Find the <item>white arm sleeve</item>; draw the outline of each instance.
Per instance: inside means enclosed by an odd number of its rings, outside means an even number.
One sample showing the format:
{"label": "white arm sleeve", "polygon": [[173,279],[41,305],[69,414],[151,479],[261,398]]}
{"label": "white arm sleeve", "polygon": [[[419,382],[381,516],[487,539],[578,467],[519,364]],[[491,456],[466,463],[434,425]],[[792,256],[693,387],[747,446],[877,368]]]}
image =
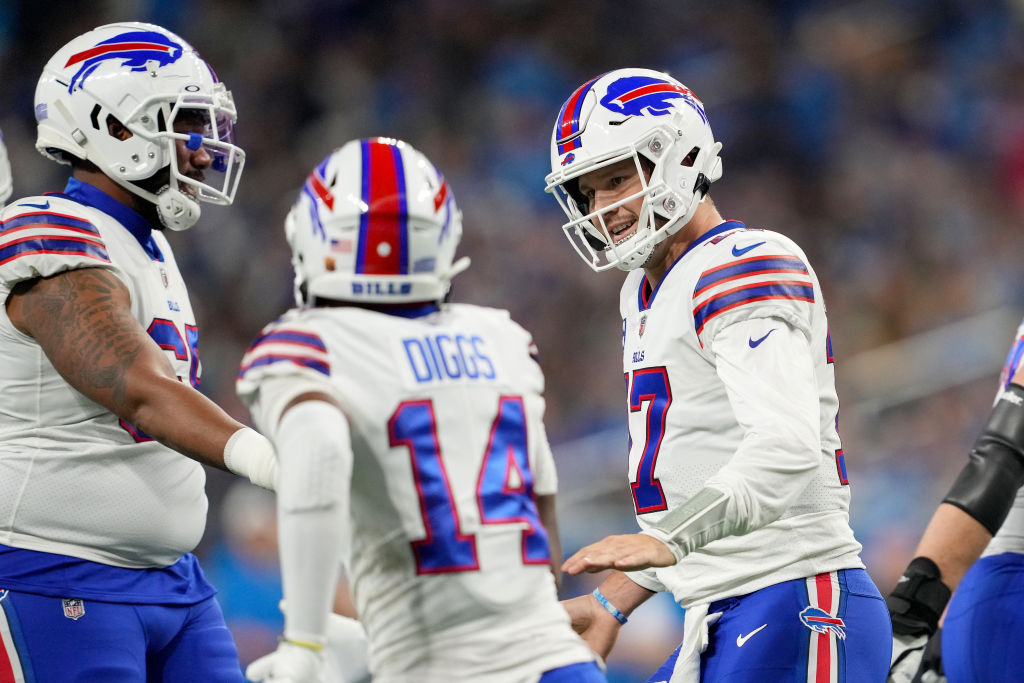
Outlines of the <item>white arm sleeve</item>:
{"label": "white arm sleeve", "polygon": [[277,495],[280,554],[284,595],[286,602],[285,639],[324,645],[340,564],[347,544],[347,517],[353,455],[347,418],[337,407],[324,401],[305,401],[287,409],[275,431],[280,467]]}
{"label": "white arm sleeve", "polygon": [[[718,375],[726,387],[732,409],[745,434],[741,444],[727,464],[706,482],[706,486],[684,505],[666,514],[655,527],[645,532],[667,543],[678,560],[698,547],[729,535],[742,535],[778,519],[791,506],[814,477],[821,460],[819,400],[811,350],[805,334],[778,318],[764,318],[741,321],[723,328],[715,337],[714,346]],[[762,342],[752,347],[750,342],[769,334]]]}

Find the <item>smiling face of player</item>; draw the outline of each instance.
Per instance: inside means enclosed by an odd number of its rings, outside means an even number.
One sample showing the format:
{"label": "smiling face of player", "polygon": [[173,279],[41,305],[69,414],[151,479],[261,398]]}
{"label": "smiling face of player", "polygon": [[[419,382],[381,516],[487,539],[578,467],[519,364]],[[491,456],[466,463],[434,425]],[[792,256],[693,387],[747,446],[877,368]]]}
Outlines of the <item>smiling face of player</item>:
{"label": "smiling face of player", "polygon": [[608,234],[608,239],[615,244],[619,244],[636,232],[644,198],[642,194],[643,184],[638,174],[636,162],[630,158],[593,171],[580,177],[578,185],[579,192],[586,203],[586,209],[588,213],[599,211],[633,195],[639,195],[632,199],[602,213],[604,228]]}

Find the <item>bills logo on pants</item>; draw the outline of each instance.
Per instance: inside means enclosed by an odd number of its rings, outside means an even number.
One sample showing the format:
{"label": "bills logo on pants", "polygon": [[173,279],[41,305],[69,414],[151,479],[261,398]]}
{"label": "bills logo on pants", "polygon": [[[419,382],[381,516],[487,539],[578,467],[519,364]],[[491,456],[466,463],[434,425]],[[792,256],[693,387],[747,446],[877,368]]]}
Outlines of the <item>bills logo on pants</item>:
{"label": "bills logo on pants", "polygon": [[846,625],[839,615],[846,594],[841,590],[838,572],[820,574],[805,579],[809,606],[799,613],[800,620],[811,632],[809,636],[808,667],[807,681],[815,683],[838,683],[838,672],[844,669],[844,664],[841,660],[845,653],[838,641],[846,638]]}

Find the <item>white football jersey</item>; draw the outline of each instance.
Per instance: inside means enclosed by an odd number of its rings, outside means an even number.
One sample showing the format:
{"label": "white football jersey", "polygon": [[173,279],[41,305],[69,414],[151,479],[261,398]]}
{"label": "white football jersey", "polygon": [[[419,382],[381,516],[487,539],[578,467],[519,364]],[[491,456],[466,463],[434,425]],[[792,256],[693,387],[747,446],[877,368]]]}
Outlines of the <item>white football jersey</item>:
{"label": "white football jersey", "polygon": [[332,394],[349,419],[354,458],[349,498],[350,546],[346,563],[358,612],[369,636],[371,669],[377,679],[421,681],[536,681],[545,670],[593,659],[589,650],[570,627],[567,615],[558,602],[549,564],[547,538],[534,504],[534,494],[553,494],[557,479],[543,424],[543,378],[529,334],[499,310],[467,305],[444,305],[439,311],[407,318],[354,307],[295,309],[264,329],[243,359],[237,387],[261,431],[273,437],[284,406],[301,392],[318,391]]}
{"label": "white football jersey", "polygon": [[[24,549],[67,555],[106,564],[130,568],[168,566],[195,547],[203,533],[206,516],[205,475],[200,465],[141,433],[69,385],[56,371],[37,343],[12,325],[4,307],[0,307],[0,346],[5,360],[0,366],[0,543]],[[164,350],[181,380],[198,382],[197,327],[183,281],[165,237],[156,230],[139,238],[111,215],[58,194],[24,198],[6,207],[0,229],[0,300],[5,300],[18,282],[80,268],[97,267],[111,270],[130,292],[132,314]],[[121,205],[121,210],[143,223],[142,216]]]}
{"label": "white football jersey", "polygon": [[[995,555],[1009,552],[1024,553],[1024,488],[1018,490],[1012,507],[1007,517],[996,534],[985,549],[983,556]],[[1001,375],[1000,388],[1005,387],[1021,366],[1024,355],[1024,321],[1017,329],[1016,340],[1009,352]]]}
{"label": "white football jersey", "polygon": [[[709,542],[670,567],[631,575],[650,590],[669,589],[684,607],[750,592],[780,582],[846,568],[863,568],[849,521],[849,491],[844,458],[837,430],[839,408],[825,308],[819,284],[803,253],[790,239],[773,232],[749,229],[731,220],[706,233],[679,258],[652,292],[643,270],[631,271],[622,287],[620,303],[630,442],[628,475],[639,524],[646,530],[709,484],[730,492],[736,516],[746,523],[737,533]],[[803,381],[809,401],[794,406],[788,397],[786,384]],[[772,475],[757,481],[764,471]]]}

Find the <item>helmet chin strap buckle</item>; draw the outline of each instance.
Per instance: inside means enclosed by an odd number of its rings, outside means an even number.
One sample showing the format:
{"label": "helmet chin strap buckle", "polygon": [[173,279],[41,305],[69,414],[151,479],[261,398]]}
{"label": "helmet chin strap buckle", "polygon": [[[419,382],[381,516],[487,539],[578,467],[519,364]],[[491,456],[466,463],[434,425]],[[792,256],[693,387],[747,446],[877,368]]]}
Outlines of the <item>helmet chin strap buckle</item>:
{"label": "helmet chin strap buckle", "polygon": [[157,193],[157,211],[160,221],[166,228],[176,231],[183,231],[193,226],[199,220],[201,209],[199,203],[179,189],[172,188],[168,185]]}

